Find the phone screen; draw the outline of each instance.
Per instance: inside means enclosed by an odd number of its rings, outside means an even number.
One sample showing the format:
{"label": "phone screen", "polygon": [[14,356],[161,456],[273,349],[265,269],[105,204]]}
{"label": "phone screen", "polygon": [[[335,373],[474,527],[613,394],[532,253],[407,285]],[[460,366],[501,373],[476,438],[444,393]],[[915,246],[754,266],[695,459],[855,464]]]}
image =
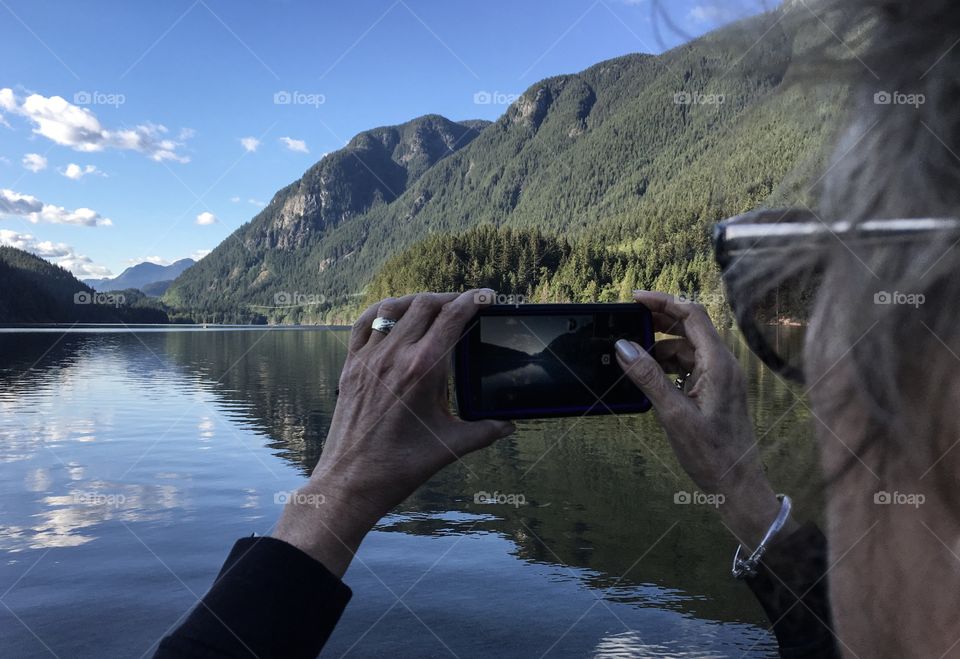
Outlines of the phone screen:
{"label": "phone screen", "polygon": [[649,410],[649,403],[642,394],[624,375],[615,358],[614,344],[621,338],[627,338],[646,346],[652,339],[649,312],[638,304],[621,305],[532,305],[516,307],[491,307],[480,312],[474,325],[461,342],[457,355],[457,390],[461,416],[468,418],[526,418],[636,412]]}

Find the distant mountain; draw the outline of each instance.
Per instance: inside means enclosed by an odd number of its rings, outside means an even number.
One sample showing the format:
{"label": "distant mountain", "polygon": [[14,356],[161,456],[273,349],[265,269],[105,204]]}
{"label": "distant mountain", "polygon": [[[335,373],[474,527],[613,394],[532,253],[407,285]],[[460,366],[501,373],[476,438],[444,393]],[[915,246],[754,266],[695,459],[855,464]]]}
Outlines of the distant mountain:
{"label": "distant mountain", "polygon": [[[112,291],[128,289],[138,289],[152,296],[161,296],[169,284],[181,274],[197,262],[190,258],[184,258],[166,266],[145,262],[127,268],[115,278],[87,279],[83,282],[99,291]],[[164,281],[167,286],[154,286]]]}
{"label": "distant mountain", "polygon": [[[295,183],[279,191],[264,210],[173,283],[163,299],[173,306],[197,311],[202,318],[248,322],[320,322],[348,317],[387,260],[435,234],[460,234],[481,225],[538,230],[590,245],[574,252],[609,248],[630,261],[594,293],[618,300],[633,285],[680,292],[715,292],[718,283],[709,248],[710,226],[719,219],[765,204],[815,202],[815,193],[807,185],[816,179],[845,104],[842,90],[792,86],[794,61],[821,36],[802,13],[778,10],[728,26],[660,55],[628,55],[597,64],[580,73],[549,78],[531,86],[492,125],[458,124],[434,115],[357,135],[346,148],[324,158]],[[558,300],[585,295],[584,290],[565,285],[548,294]],[[470,266],[465,284],[483,284],[482,269]],[[278,304],[291,299],[305,299],[309,304]]]}
{"label": "distant mountain", "polygon": [[150,302],[139,291],[129,290],[108,293],[98,292],[78,280],[66,270],[30,253],[8,246],[0,246],[0,319],[0,323],[167,323],[169,317],[156,301]]}

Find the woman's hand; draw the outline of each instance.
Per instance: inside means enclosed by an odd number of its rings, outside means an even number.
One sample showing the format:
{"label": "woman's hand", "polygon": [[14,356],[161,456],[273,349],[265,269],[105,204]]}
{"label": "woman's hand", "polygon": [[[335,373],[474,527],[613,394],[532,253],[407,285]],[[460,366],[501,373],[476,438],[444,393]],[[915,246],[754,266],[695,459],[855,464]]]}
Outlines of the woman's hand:
{"label": "woman's hand", "polygon": [[[618,361],[629,377],[650,399],[681,466],[703,491],[724,496],[719,511],[726,524],[745,546],[752,548],[759,542],[779,511],[780,505],[763,471],[748,410],[744,377],[739,365],[718,334],[701,305],[677,302],[673,296],[655,292],[637,291],[634,299],[651,309],[655,331],[678,337],[657,341],[650,355],[635,342],[619,341],[616,346]],[[689,374],[681,391],[667,379],[666,373]]]}
{"label": "woman's hand", "polygon": [[[273,536],[291,543],[321,561],[331,572],[342,575],[365,534],[383,516],[446,465],[515,431],[512,423],[492,420],[465,422],[450,413],[447,392],[451,351],[482,304],[477,301],[494,298],[474,290],[458,295],[454,293],[426,293],[381,301],[368,308],[353,326],[348,354],[340,380],[339,397],[322,455],[307,485],[288,503]],[[387,335],[372,329],[372,321],[379,316],[399,321]]]}

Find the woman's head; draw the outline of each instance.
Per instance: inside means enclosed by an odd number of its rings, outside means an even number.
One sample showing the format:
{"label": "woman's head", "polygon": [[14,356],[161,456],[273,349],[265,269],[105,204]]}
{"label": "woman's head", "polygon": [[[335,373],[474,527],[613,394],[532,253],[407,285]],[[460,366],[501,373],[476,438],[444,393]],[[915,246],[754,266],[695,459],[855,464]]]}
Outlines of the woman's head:
{"label": "woman's head", "polygon": [[878,219],[960,217],[960,4],[949,0],[788,0],[773,19],[789,23],[806,43],[804,60],[795,63],[792,84],[803,87],[825,84],[847,90],[849,116],[819,181],[814,208],[775,214],[760,213],[742,220],[780,223],[809,222],[818,229],[851,222],[853,232],[820,231],[820,241],[798,237],[765,252],[746,239],[739,255],[725,259],[725,278],[740,312],[751,302],[777,300],[811,310],[802,363],[820,446],[827,491],[830,580],[834,613],[841,642],[851,656],[940,656],[949,651],[960,657],[960,630],[953,625],[960,584],[960,492],[955,484],[960,458],[960,231],[941,231],[920,239],[859,240],[856,224]]}
{"label": "woman's head", "polygon": [[[919,241],[893,241],[880,245],[860,245],[837,239],[821,254],[822,276],[804,352],[807,379],[827,478],[831,581],[838,632],[849,653],[864,656],[941,655],[949,650],[960,656],[960,631],[952,625],[960,579],[960,497],[953,477],[960,469],[960,450],[952,451],[960,436],[957,412],[960,407],[960,234],[951,233]],[[848,51],[841,65],[821,59],[811,70],[828,79],[841,71],[853,97],[851,119],[839,140],[823,182],[819,213],[824,222],[960,215],[960,78],[960,4],[946,0],[907,1],[851,0],[847,2],[806,3],[831,28],[829,37]]]}

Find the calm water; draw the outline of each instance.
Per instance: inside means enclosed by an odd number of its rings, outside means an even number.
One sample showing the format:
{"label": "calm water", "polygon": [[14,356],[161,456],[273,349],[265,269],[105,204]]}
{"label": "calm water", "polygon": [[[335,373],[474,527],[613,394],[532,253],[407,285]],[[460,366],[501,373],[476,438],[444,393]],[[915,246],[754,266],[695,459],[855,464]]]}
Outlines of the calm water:
{"label": "calm water", "polygon": [[[346,332],[330,330],[165,330],[0,333],[0,640],[3,656],[134,657],[152,654],[158,640],[203,595],[235,539],[252,533],[267,534],[281,512],[276,495],[300,486],[319,456],[334,404],[334,389],[345,354]],[[676,493],[695,490],[675,461],[652,415],[523,423],[516,436],[447,469],[391,515],[367,539],[345,579],[355,595],[323,656],[707,657],[773,656],[775,647],[760,609],[744,586],[727,576],[734,542],[709,506],[675,503]],[[795,494],[800,509],[818,513],[815,463],[805,403],[753,360],[734,335],[728,339],[750,376],[750,394],[765,461],[777,488]],[[523,495],[525,506],[474,503],[477,492]]]}

